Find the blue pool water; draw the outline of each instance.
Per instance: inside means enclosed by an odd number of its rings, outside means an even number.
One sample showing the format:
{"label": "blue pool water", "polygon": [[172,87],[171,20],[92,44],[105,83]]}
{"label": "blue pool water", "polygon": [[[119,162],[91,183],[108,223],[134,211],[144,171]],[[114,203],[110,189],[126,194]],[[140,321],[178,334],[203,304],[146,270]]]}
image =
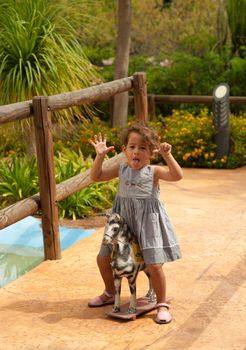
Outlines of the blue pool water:
{"label": "blue pool water", "polygon": [[[41,221],[38,219],[30,216],[0,231],[0,288],[16,279],[39,264],[44,260],[43,237],[41,226]],[[64,250],[93,233],[96,230],[87,230],[79,228],[75,228],[59,226],[61,250]]]}

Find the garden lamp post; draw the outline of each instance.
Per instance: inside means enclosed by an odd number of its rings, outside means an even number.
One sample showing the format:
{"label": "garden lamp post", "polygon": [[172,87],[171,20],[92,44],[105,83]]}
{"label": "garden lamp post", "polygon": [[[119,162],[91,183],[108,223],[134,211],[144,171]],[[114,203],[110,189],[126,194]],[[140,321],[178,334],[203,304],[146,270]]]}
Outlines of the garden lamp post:
{"label": "garden lamp post", "polygon": [[227,84],[223,83],[216,86],[213,92],[213,114],[214,126],[216,130],[215,141],[217,146],[216,153],[216,159],[220,159],[229,154],[230,142],[230,137],[229,116],[230,112],[229,105],[229,95],[230,89]]}

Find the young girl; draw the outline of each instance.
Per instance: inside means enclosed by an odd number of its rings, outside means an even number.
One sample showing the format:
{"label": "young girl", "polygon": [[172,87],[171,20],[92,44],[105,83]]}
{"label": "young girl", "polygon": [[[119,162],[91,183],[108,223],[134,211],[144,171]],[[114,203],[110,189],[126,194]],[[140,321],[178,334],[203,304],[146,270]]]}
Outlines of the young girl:
{"label": "young girl", "polygon": [[[122,149],[126,157],[126,164],[114,165],[110,168],[102,168],[102,164],[106,154],[114,149],[113,145],[109,147],[106,144],[106,137],[100,134],[94,136],[94,140],[90,141],[96,151],[96,157],[92,167],[90,176],[93,181],[108,181],[119,176],[119,181],[118,192],[113,205],[112,211],[118,213],[123,216],[133,233],[137,235],[138,240],[143,257],[148,269],[157,298],[157,315],[155,321],[158,323],[166,323],[170,322],[172,318],[169,310],[169,306],[166,302],[166,282],[164,273],[162,267],[163,263],[181,258],[179,246],[177,242],[176,237],[163,205],[159,200],[159,180],[172,181],[178,181],[183,177],[182,170],[174,158],[171,153],[172,146],[167,143],[160,143],[159,138],[155,131],[145,125],[136,123],[124,131],[123,138],[123,145]],[[112,272],[110,264],[110,247],[102,245],[97,260],[98,266],[105,285],[105,291],[100,295],[89,301],[88,305],[91,307],[97,307],[114,303],[114,285]],[[167,168],[159,165],[150,165],[150,160],[154,153],[160,153],[167,165]]]}

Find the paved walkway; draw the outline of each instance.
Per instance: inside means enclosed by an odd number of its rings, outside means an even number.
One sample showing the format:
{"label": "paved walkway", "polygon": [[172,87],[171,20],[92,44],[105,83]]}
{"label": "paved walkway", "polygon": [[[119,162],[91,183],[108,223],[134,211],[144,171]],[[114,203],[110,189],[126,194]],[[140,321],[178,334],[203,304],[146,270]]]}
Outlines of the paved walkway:
{"label": "paved walkway", "polygon": [[[110,349],[117,350],[163,349],[168,350],[246,350],[246,257],[245,253],[246,241],[246,167],[232,170],[184,169],[184,179],[177,183],[162,183],[161,195],[179,238],[182,249],[183,257],[180,261],[165,265],[168,284],[168,294],[172,299],[173,322],[167,325],[158,325],[153,322],[154,311],[134,321],[126,322],[116,321],[105,317],[105,313],[110,307],[92,309],[87,307],[87,300],[102,290],[102,283],[97,270],[95,260],[103,229],[98,229],[96,233],[73,246],[63,253],[63,258],[58,261],[47,261],[16,281],[0,289],[0,350],[79,350],[83,349],[98,350]],[[143,295],[148,287],[145,275],[140,273],[138,281],[138,296]],[[125,280],[122,291],[123,301],[128,298],[128,288]]]}

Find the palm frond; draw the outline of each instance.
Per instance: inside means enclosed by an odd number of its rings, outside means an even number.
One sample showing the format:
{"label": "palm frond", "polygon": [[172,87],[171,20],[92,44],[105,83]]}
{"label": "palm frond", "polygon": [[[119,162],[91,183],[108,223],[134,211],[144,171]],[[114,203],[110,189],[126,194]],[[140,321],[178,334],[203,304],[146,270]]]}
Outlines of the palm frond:
{"label": "palm frond", "polygon": [[[80,89],[91,85],[91,83],[98,80],[98,75],[95,69],[87,59],[81,46],[76,38],[76,32],[66,16],[64,18],[64,10],[65,2],[60,0],[57,4],[46,0],[24,0],[20,1],[8,0],[3,4],[0,0],[0,72],[1,76],[0,85],[0,103],[5,104],[17,102],[30,99],[35,95],[52,95],[68,91]],[[66,118],[74,115],[74,110],[59,113]],[[67,9],[70,5],[66,4]],[[88,110],[87,106],[84,110]]]}

